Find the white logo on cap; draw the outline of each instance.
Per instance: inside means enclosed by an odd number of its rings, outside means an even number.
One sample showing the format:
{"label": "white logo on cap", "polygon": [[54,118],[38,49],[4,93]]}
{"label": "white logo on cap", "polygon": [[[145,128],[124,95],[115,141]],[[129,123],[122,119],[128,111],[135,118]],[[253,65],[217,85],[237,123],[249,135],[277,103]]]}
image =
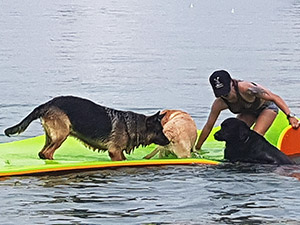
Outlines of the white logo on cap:
{"label": "white logo on cap", "polygon": [[216,77],[215,79],[214,77],[215,84],[215,88],[219,89],[220,88],[224,87],[224,84],[219,81],[220,77]]}

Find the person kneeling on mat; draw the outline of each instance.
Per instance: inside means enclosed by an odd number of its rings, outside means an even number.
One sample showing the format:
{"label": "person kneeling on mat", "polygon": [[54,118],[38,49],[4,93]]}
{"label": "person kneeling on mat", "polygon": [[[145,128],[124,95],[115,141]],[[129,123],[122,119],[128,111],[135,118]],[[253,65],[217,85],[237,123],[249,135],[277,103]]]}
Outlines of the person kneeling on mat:
{"label": "person kneeling on mat", "polygon": [[269,90],[256,83],[233,79],[227,71],[223,70],[220,70],[215,72],[210,76],[209,80],[216,98],[212,105],[210,113],[207,121],[203,128],[195,148],[199,151],[209,135],[221,111],[228,109],[233,113],[237,114],[237,118],[245,122],[250,127],[255,123],[253,130],[263,136],[272,124],[278,113],[278,107],[286,114],[290,124],[296,130],[299,126],[299,121],[291,111],[283,99]]}

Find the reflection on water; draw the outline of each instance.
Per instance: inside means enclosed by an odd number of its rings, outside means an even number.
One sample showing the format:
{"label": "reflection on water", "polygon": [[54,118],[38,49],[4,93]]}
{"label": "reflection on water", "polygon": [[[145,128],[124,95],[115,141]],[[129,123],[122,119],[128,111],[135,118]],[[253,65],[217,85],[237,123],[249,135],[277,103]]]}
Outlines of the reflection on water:
{"label": "reflection on water", "polygon": [[[89,98],[99,103],[116,109],[129,110],[147,114],[166,108],[183,109],[191,114],[200,129],[206,120],[213,97],[207,78],[215,69],[227,69],[234,77],[257,82],[267,87],[284,98],[294,113],[299,114],[298,82],[299,78],[300,41],[299,28],[300,2],[292,0],[280,1],[239,1],[235,0],[207,1],[140,1],[136,0],[122,1],[43,1],[1,1],[0,14],[0,85],[1,89],[0,116],[0,126],[2,130],[18,122],[36,106],[55,96],[71,94]],[[128,168],[51,176],[11,178],[0,182],[1,200],[0,224],[7,224],[113,224],[259,224],[264,223],[297,224],[300,219],[299,184],[298,178],[299,168],[280,168],[252,165],[223,165],[218,167],[206,166]],[[43,133],[39,122],[34,122],[21,136],[12,138],[0,134],[0,143],[36,136]],[[219,123],[231,113],[222,113]]]}

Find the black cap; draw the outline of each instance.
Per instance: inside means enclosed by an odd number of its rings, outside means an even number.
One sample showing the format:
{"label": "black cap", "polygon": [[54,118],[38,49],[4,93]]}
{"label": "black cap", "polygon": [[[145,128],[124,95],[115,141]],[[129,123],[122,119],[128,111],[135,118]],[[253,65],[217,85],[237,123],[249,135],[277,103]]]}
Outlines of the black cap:
{"label": "black cap", "polygon": [[231,89],[231,81],[232,79],[230,75],[227,71],[223,70],[218,70],[220,71],[216,71],[210,76],[209,80],[214,92],[215,96],[218,97],[228,95]]}

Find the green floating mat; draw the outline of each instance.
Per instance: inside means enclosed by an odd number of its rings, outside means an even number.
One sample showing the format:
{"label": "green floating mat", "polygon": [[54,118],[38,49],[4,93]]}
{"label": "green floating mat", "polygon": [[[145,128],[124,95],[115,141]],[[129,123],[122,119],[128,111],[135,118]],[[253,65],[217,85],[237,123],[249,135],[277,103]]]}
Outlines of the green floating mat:
{"label": "green floating mat", "polygon": [[[171,165],[182,165],[199,164],[216,165],[220,163],[219,161],[223,159],[224,142],[219,142],[214,140],[213,135],[220,127],[215,127],[203,146],[202,150],[199,155],[195,155],[191,158],[187,159],[178,159],[174,156],[169,156],[169,158],[159,159],[157,154],[153,159],[147,160],[142,158],[154,150],[156,146],[153,144],[146,147],[140,147],[134,150],[132,154],[126,156],[128,160],[115,162],[111,161],[108,155],[108,152],[95,152],[87,148],[80,142],[71,137],[67,139],[59,149],[57,149],[54,155],[54,160],[43,160],[38,157],[38,153],[42,148],[44,144],[44,136],[40,136],[24,140],[0,144],[0,177],[7,176],[22,175],[26,175],[64,171],[91,170],[103,168],[123,167],[134,166],[148,166]],[[288,126],[288,123],[283,113],[280,113],[265,137],[274,145],[276,145],[281,132],[284,128]]]}

